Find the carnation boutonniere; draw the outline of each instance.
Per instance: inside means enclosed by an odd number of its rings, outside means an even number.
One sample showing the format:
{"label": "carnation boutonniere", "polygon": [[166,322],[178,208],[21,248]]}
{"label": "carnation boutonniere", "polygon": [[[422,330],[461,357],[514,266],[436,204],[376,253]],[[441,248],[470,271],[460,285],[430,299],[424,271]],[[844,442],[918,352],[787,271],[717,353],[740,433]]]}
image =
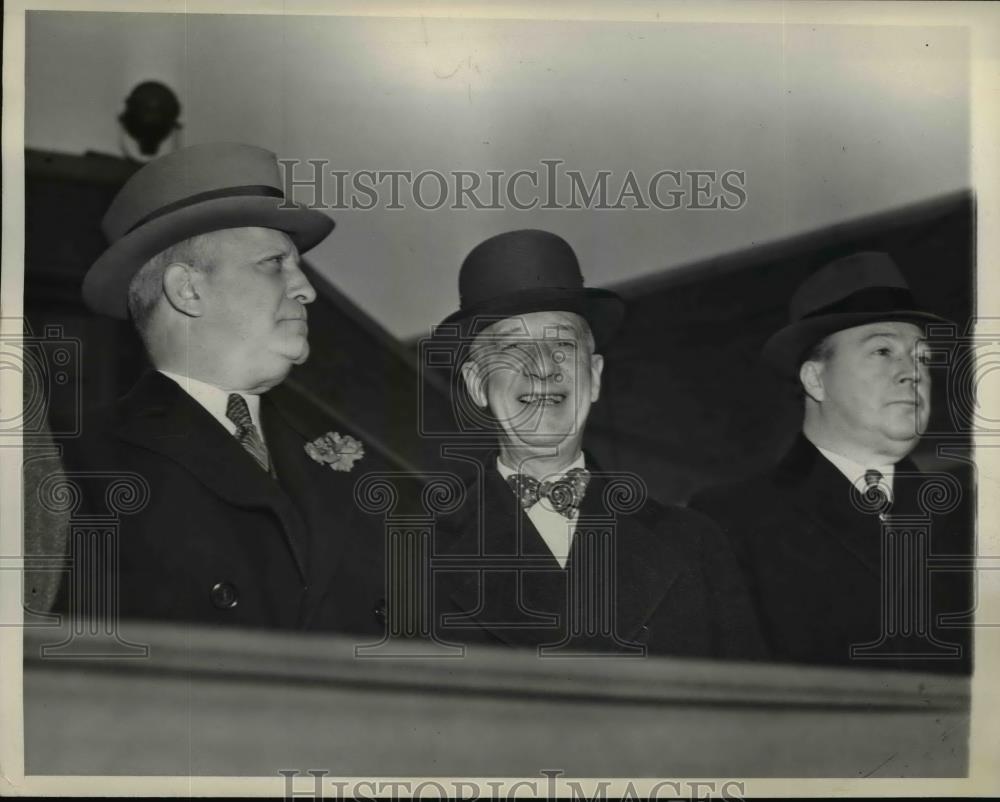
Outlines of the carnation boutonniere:
{"label": "carnation boutonniere", "polygon": [[364,446],[360,441],[349,435],[345,436],[335,432],[331,431],[307,443],[304,448],[307,454],[318,463],[327,465],[335,471],[349,472],[353,469],[354,463],[364,456]]}

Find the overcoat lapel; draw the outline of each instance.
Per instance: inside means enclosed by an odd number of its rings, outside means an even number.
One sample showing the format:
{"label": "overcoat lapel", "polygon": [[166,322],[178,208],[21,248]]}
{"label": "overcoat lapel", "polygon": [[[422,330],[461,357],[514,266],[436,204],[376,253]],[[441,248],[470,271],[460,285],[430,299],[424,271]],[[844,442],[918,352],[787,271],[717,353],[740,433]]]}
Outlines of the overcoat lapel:
{"label": "overcoat lapel", "polygon": [[466,504],[461,515],[448,524],[459,531],[445,553],[481,563],[479,569],[462,570],[450,594],[453,602],[470,618],[499,639],[511,645],[529,645],[539,642],[539,629],[550,629],[554,632],[559,619],[551,611],[564,609],[565,603],[564,582],[531,582],[535,586],[543,585],[546,590],[526,593],[521,577],[528,571],[537,571],[554,580],[561,569],[525,513],[521,510],[516,497],[489,461],[484,461],[476,479],[467,487],[467,499],[480,499],[478,504]]}
{"label": "overcoat lapel", "polygon": [[[325,512],[330,496],[319,486],[322,478],[321,471],[331,473],[330,469],[312,460],[304,451],[305,440],[294,428],[273,402],[266,395],[261,398],[261,420],[265,439],[272,459],[279,484],[291,499],[294,507],[306,527],[306,531],[315,534],[328,531],[336,517]],[[307,566],[314,564],[314,551],[318,544],[305,536],[301,549]],[[330,544],[341,543],[341,538],[328,538]],[[331,565],[324,560],[323,565]]]}
{"label": "overcoat lapel", "polygon": [[895,467],[895,477],[893,485],[893,502],[890,511],[892,515],[908,516],[921,515],[922,511],[918,499],[922,485],[926,478],[911,459],[907,457],[897,463]]}
{"label": "overcoat lapel", "polygon": [[800,436],[792,450],[777,470],[778,485],[789,491],[786,496],[799,513],[817,523],[826,534],[854,557],[872,574],[880,576],[881,521],[876,513],[863,511],[855,505],[859,495],[850,481],[805,438]]}
{"label": "overcoat lapel", "polygon": [[632,641],[642,626],[676,582],[685,566],[691,564],[692,556],[682,552],[676,540],[662,534],[662,530],[654,526],[652,518],[663,510],[656,502],[648,501],[644,508],[632,514],[609,513],[604,498],[610,484],[595,469],[580,511],[577,533],[570,555],[571,564],[578,550],[587,547],[586,530],[613,527],[616,620],[619,636]]}
{"label": "overcoat lapel", "polygon": [[[557,624],[566,622],[569,572],[589,557],[582,552],[603,540],[586,533],[613,531],[610,542],[614,547],[613,577],[614,609],[618,636],[632,640],[690,561],[671,541],[660,539],[642,515],[609,515],[603,499],[606,482],[596,474],[588,487],[577,522],[577,528],[566,569],[561,568],[509,488],[489,462],[483,466],[478,493],[474,482],[469,489],[470,498],[481,498],[482,519],[477,520],[477,505],[470,505],[466,514],[452,524],[461,528],[447,554],[468,556],[482,555],[484,565],[503,565],[505,569],[492,572],[463,571],[451,599],[474,620],[502,641],[512,645],[532,645],[549,640],[557,640],[560,633]],[[551,630],[552,638],[545,638],[539,628]]]}
{"label": "overcoat lapel", "polygon": [[271,509],[281,523],[287,542],[302,577],[306,578],[308,538],[303,520],[291,499],[277,483],[255,463],[253,459],[216,419],[172,380],[155,371],[146,374],[124,401],[116,434],[125,441],[161,454],[184,468],[207,488],[230,505],[250,509]]}

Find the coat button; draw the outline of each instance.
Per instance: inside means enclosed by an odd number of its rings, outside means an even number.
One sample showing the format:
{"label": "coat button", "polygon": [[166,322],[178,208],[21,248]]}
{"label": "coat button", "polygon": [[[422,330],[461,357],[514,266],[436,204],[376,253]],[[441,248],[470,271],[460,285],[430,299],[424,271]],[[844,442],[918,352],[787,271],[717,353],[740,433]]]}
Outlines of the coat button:
{"label": "coat button", "polygon": [[373,612],[377,620],[384,623],[387,617],[386,599],[379,599]]}
{"label": "coat button", "polygon": [[214,585],[211,590],[210,594],[211,602],[217,609],[224,610],[235,608],[239,600],[239,595],[237,589],[233,584],[226,582],[222,582]]}

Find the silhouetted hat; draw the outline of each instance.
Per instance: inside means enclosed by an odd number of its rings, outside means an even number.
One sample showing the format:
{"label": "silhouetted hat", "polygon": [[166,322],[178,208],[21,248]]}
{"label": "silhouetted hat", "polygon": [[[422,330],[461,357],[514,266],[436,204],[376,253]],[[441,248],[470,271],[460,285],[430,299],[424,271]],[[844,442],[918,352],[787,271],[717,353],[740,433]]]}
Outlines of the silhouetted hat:
{"label": "silhouetted hat", "polygon": [[782,373],[794,377],[811,349],[826,336],[838,331],[880,321],[900,321],[918,324],[950,322],[943,318],[920,309],[903,275],[888,254],[880,252],[859,252],[828,263],[804,281],[795,292],[790,303],[790,323],[770,337],[763,347],[763,357]]}
{"label": "silhouetted hat", "polygon": [[184,148],[149,162],[128,179],[111,204],[100,225],[110,245],[91,267],[83,280],[83,299],[92,310],[121,319],[127,319],[127,291],[130,281],[141,266],[160,251],[191,237],[217,230],[242,227],[264,227],[285,231],[302,253],[321,242],[334,227],[334,221],[321,211],[308,209],[285,201],[276,155],[256,146],[233,143],[209,143]]}
{"label": "silhouetted hat", "polygon": [[559,311],[577,313],[588,321],[598,345],[606,343],[619,328],[624,317],[625,302],[611,290],[585,287],[576,254],[565,240],[550,232],[534,229],[524,229],[499,234],[480,243],[465,257],[459,272],[460,309],[446,318],[441,324],[458,323],[464,335],[475,334],[499,319],[540,311]]}

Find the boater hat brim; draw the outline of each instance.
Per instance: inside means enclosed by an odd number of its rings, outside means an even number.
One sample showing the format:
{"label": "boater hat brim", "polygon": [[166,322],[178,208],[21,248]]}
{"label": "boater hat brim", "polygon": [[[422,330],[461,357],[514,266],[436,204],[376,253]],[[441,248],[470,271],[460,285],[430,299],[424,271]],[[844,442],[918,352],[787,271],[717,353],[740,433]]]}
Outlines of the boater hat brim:
{"label": "boater hat brim", "polygon": [[140,225],[111,244],[92,266],[83,281],[82,292],[85,303],[94,310],[120,319],[127,319],[127,289],[137,270],[148,260],[165,249],[190,237],[218,230],[245,227],[265,227],[283,231],[292,239],[300,253],[306,252],[325,238],[334,228],[334,221],[324,213],[288,203],[281,197],[248,195],[210,199],[169,212]]}
{"label": "boater hat brim", "polygon": [[128,318],[127,289],[137,271],[156,254],[191,237],[215,231],[247,227],[262,227],[286,232],[301,253],[309,250],[333,230],[335,222],[323,213],[284,200],[283,181],[276,154],[265,149],[241,143],[217,142],[191,145],[153,160],[135,172],[121,187],[101,220],[101,228],[110,245],[90,268],[82,284],[83,301],[94,311],[121,319]]}

